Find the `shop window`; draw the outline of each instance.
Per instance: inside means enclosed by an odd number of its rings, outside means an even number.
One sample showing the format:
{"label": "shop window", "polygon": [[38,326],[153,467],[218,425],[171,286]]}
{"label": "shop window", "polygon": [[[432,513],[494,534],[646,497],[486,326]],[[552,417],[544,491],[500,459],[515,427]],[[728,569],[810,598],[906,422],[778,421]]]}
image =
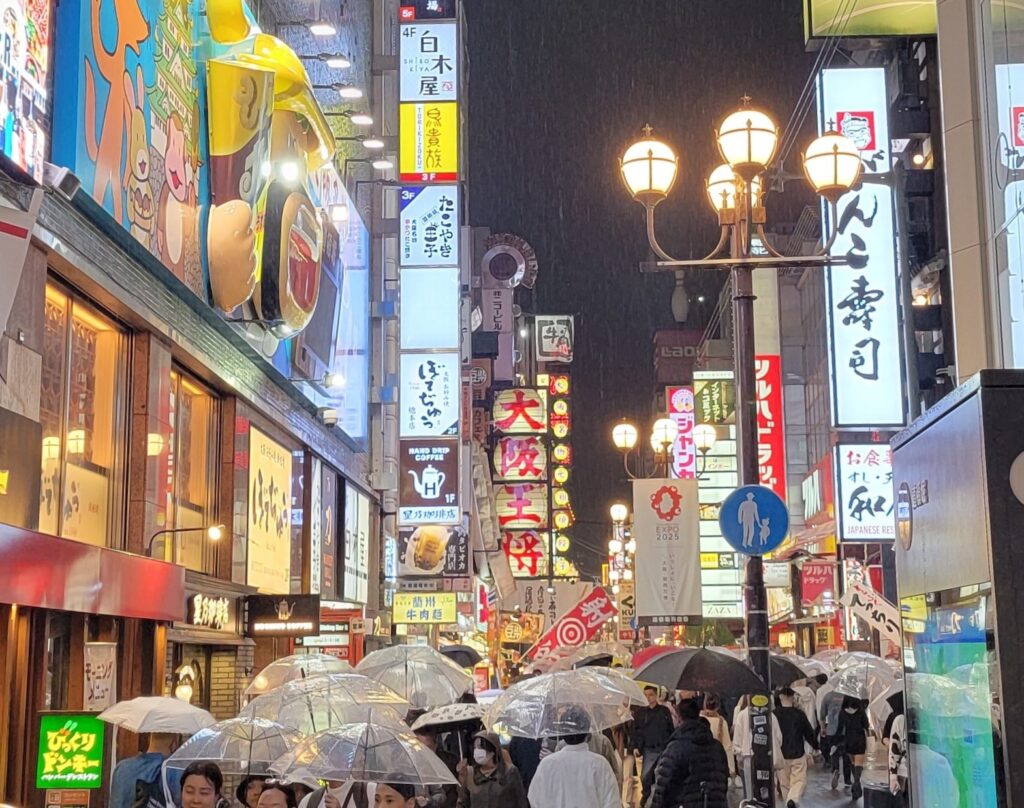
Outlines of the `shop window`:
{"label": "shop window", "polygon": [[42,429],[42,451],[39,526],[40,531],[100,546],[121,546],[123,519],[119,518],[123,491],[121,474],[124,434],[126,390],[125,331],[99,311],[56,284],[46,284],[40,413]]}
{"label": "shop window", "polygon": [[168,527],[190,530],[165,536],[164,558],[196,571],[210,573],[215,572],[216,548],[206,537],[206,528],[216,523],[216,497],[218,429],[218,399],[195,379],[175,368],[171,374],[169,413],[171,444],[168,460],[167,497]]}
{"label": "shop window", "polygon": [[46,616],[46,664],[44,698],[44,710],[58,710],[67,709],[70,672],[71,642],[71,625],[70,614],[63,612],[49,612]]}

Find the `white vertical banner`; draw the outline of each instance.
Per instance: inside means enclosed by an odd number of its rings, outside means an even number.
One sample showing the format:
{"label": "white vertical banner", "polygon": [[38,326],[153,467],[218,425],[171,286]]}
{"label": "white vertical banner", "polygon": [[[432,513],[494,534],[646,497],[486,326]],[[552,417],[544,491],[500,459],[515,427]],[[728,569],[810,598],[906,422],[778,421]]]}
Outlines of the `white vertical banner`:
{"label": "white vertical banner", "polygon": [[101,711],[113,706],[117,699],[116,689],[117,649],[117,642],[87,642],[84,646],[84,682],[83,709],[90,711]]}
{"label": "white vertical banner", "polygon": [[847,265],[828,269],[826,282],[832,386],[832,417],[834,426],[854,428],[901,427],[905,422],[902,333],[900,326],[895,222],[892,186],[873,177],[892,171],[885,73],[884,68],[838,68],[822,70],[820,82],[819,130],[836,129],[853,141],[861,151],[865,177],[861,185],[838,200],[835,221],[828,221],[828,232],[837,234],[830,255],[846,258]]}
{"label": "white vertical banner", "polygon": [[702,614],[700,566],[698,485],[696,479],[653,479],[633,481],[634,538],[637,543],[635,580],[636,617],[640,625],[664,625],[699,622]]}

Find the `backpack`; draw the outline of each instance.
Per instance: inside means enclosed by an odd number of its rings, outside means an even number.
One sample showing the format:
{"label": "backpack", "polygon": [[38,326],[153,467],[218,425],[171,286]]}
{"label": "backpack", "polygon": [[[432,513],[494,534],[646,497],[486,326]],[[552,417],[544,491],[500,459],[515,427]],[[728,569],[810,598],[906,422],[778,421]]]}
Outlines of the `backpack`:
{"label": "backpack", "polygon": [[132,804],[132,808],[168,808],[168,806],[160,776],[158,775],[153,782],[148,782],[141,780],[137,780],[135,786],[135,794]]}

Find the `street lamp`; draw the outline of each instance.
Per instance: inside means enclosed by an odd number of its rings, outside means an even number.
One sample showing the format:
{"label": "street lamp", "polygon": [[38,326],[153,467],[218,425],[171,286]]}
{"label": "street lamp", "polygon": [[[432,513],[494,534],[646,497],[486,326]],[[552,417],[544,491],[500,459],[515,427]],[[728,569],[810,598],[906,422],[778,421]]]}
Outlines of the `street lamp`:
{"label": "street lamp", "polygon": [[717,442],[717,432],[714,427],[708,424],[697,424],[692,431],[692,438],[694,446],[700,454],[701,462],[696,474],[697,480],[702,479],[706,465],[706,455],[713,449]]}
{"label": "street lamp", "polygon": [[622,503],[614,503],[610,508],[610,516],[613,523],[620,525],[624,523],[628,516],[628,507]]}
{"label": "street lamp", "polygon": [[[741,108],[726,117],[715,133],[719,151],[728,168],[718,166],[705,184],[710,202],[721,226],[718,244],[703,260],[676,260],[661,247],[655,235],[654,210],[672,188],[678,168],[676,154],[666,143],[653,139],[650,125],[644,127],[642,140],[627,149],[620,163],[621,176],[631,195],[645,207],[648,243],[660,260],[646,270],[678,272],[684,268],[725,269],[731,272],[737,394],[737,418],[740,485],[759,484],[753,317],[753,270],[759,267],[780,268],[845,264],[845,260],[828,257],[836,232],[815,254],[808,256],[785,256],[772,246],[764,231],[766,215],[761,192],[766,172],[776,155],[780,131],[769,115],[750,106],[750,99],[744,96]],[[827,201],[833,223],[837,200],[857,183],[860,172],[858,147],[837,132],[830,131],[811,142],[802,157],[805,175],[812,188]],[[768,611],[761,556],[751,555],[747,561],[744,588],[746,615],[746,641],[751,665],[770,692]],[[770,745],[755,748],[755,780],[764,794],[773,794]],[[760,255],[755,255],[755,238],[761,243]]]}
{"label": "street lamp", "polygon": [[152,557],[152,550],[155,540],[159,537],[165,535],[174,535],[205,530],[207,539],[213,542],[217,542],[223,537],[226,527],[222,524],[217,524],[205,528],[201,527],[189,527],[160,530],[151,535],[147,543],[146,555]]}
{"label": "street lamp", "polygon": [[[649,444],[654,454],[654,467],[650,475],[643,469],[642,452],[638,446],[639,433],[637,427],[625,420],[621,421],[613,427],[611,435],[614,446],[622,453],[624,468],[628,478],[633,479],[666,474],[670,450],[676,439],[678,432],[678,425],[669,418],[659,418],[653,423],[649,439]],[[638,455],[638,467],[635,473],[630,467],[629,456],[635,450]]]}

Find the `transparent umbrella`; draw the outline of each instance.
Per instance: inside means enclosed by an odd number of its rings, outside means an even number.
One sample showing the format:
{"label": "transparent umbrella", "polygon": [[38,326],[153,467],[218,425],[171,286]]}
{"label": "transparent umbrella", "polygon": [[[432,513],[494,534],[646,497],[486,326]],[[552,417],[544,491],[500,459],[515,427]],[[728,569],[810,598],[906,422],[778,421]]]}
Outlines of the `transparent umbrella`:
{"label": "transparent umbrella", "polygon": [[455,702],[472,686],[472,677],[467,674],[456,664],[428,646],[399,645],[375,651],[365,657],[356,667],[356,671],[386,686],[407,700],[413,707],[427,709]]}
{"label": "transparent umbrella", "polygon": [[642,706],[647,703],[642,689],[639,684],[620,669],[601,667],[585,667],[576,671],[584,676],[595,679],[603,688],[622,694],[623,702],[631,705]]}
{"label": "transparent umbrella", "polygon": [[613,662],[627,663],[631,660],[632,654],[625,646],[617,642],[590,642],[582,645],[566,656],[553,664],[551,670],[555,671],[592,666],[603,667],[610,666]]}
{"label": "transparent umbrella", "polygon": [[272,765],[271,769],[286,780],[300,773],[327,780],[422,785],[457,783],[447,766],[408,729],[383,724],[372,718],[368,721],[348,724],[321,732],[304,740]]}
{"label": "transparent umbrella", "polygon": [[291,681],[316,677],[321,675],[351,671],[352,667],[346,662],[330,655],[315,653],[290,655],[274,661],[259,672],[243,693],[247,696],[260,695]]}
{"label": "transparent umbrella", "polygon": [[314,678],[292,681],[256,698],[241,710],[240,717],[259,718],[271,720],[307,735],[344,724],[367,720],[372,710],[377,720],[400,725],[410,705],[404,698],[380,683],[358,673],[322,674]]}
{"label": "transparent umbrella", "polygon": [[871,659],[863,659],[851,662],[838,671],[834,676],[835,692],[861,699],[875,700],[888,690],[896,680],[894,672],[878,656]]}
{"label": "transparent umbrella", "polygon": [[485,716],[485,723],[494,730],[507,735],[534,738],[580,734],[599,731],[631,720],[631,715],[624,703],[623,693],[607,686],[584,670],[549,673],[522,681],[510,687],[491,704]]}

